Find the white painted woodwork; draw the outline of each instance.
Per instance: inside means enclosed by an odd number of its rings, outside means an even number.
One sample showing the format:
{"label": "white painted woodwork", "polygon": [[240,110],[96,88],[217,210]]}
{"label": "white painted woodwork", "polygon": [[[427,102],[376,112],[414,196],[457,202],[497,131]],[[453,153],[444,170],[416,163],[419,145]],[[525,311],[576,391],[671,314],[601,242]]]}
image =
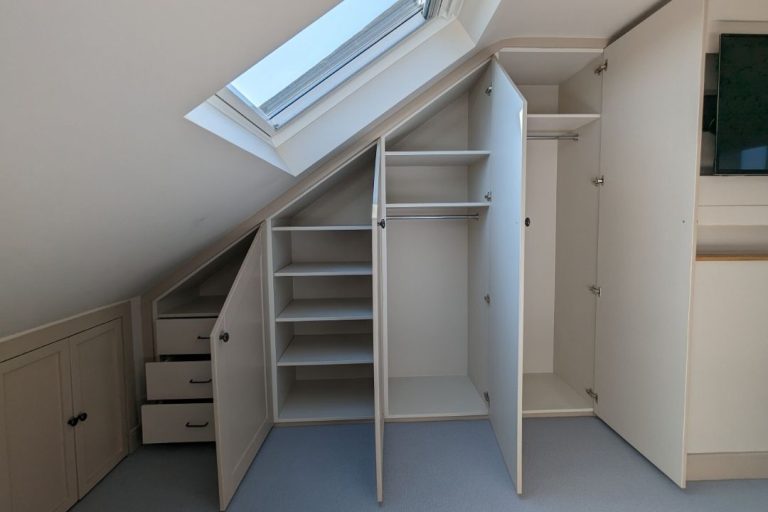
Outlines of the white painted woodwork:
{"label": "white painted woodwork", "polygon": [[368,320],[373,318],[371,298],[355,298],[353,299],[300,299],[292,301],[277,315],[276,322],[303,322],[326,321]]}
{"label": "white painted woodwork", "polygon": [[10,512],[65,512],[78,500],[74,429],[66,423],[73,413],[69,349],[69,344],[65,339],[0,364],[0,509]]}
{"label": "white painted woodwork", "polygon": [[204,354],[210,353],[210,334],[217,318],[185,318],[183,319],[158,319],[156,323],[156,355],[175,355]]}
{"label": "white painted woodwork", "polygon": [[72,396],[74,416],[87,413],[87,419],[79,422],[74,429],[75,437],[79,498],[83,497],[128,454],[128,436],[127,432],[122,329],[119,319],[83,332],[69,338],[72,382]]}
{"label": "white painted woodwork", "polygon": [[593,416],[593,405],[590,399],[570,386],[555,373],[525,373],[523,380],[523,417],[553,417],[576,416]]}
{"label": "white painted woodwork", "polygon": [[545,133],[576,132],[582,128],[600,119],[600,114],[527,114],[528,134]]}
{"label": "white painted woodwork", "polygon": [[700,118],[702,96],[704,20],[705,1],[699,0],[673,0],[606,49],[609,70],[604,74],[601,167],[607,184],[601,189],[598,270],[602,296],[598,301],[595,379],[599,398],[595,413],[681,487],[685,486],[685,422],[689,327],[694,247],[694,214],[697,176],[699,172]]}
{"label": "white painted woodwork", "polygon": [[371,334],[328,334],[324,335],[295,335],[277,362],[277,366],[305,366],[330,365],[373,364],[373,342]]}
{"label": "white painted woodwork", "polygon": [[573,76],[601,55],[603,50],[599,48],[590,49],[570,48],[503,48],[498,55],[499,62],[517,86],[542,85],[559,85]]}
{"label": "white painted woodwork", "polygon": [[359,276],[372,275],[371,262],[321,262],[319,263],[293,263],[286,266],[274,273],[275,277],[302,277],[325,276]]}
{"label": "white painted woodwork", "polygon": [[178,318],[202,318],[200,317],[215,318],[218,316],[226,298],[226,295],[200,295],[189,301],[162,312],[158,317],[163,319]]}
{"label": "white painted woodwork", "polygon": [[387,203],[387,210],[423,210],[427,211],[432,210],[482,210],[490,207],[490,203],[484,202],[466,202],[456,202],[434,203]]}
{"label": "white painted woodwork", "polygon": [[388,419],[418,419],[484,416],[488,415],[488,408],[484,400],[468,377],[463,375],[453,376],[389,377],[389,410]]}
{"label": "white painted woodwork", "polygon": [[373,379],[369,378],[353,379],[298,380],[293,383],[280,410],[279,417],[279,423],[359,420],[369,420],[374,418],[374,400]]}
{"label": "white painted woodwork", "polygon": [[208,399],[212,398],[212,386],[211,365],[210,361],[164,361],[147,363],[145,367],[147,400],[171,400]]}
{"label": "white painted woodwork", "polygon": [[387,167],[405,166],[409,167],[416,166],[467,166],[479,161],[487,158],[490,153],[486,151],[468,150],[461,150],[447,151],[388,151],[385,156]]}
{"label": "white painted woodwork", "polygon": [[273,231],[370,231],[371,227],[367,225],[328,225],[326,226],[278,226],[272,227]]}
{"label": "white painted woodwork", "polygon": [[[225,510],[273,424],[268,386],[269,374],[265,319],[263,303],[263,235],[260,229],[257,233],[240,269],[220,315],[211,332],[211,360],[213,381],[214,411],[220,510]],[[219,338],[222,332],[229,335],[228,342]]]}
{"label": "white painted woodwork", "polygon": [[213,403],[181,403],[179,404],[145,404],[141,408],[143,444],[167,443],[198,442],[215,442]]}
{"label": "white painted woodwork", "polygon": [[693,303],[693,318],[690,347],[690,372],[688,414],[688,441],[687,450],[689,454],[714,453],[768,452],[768,345],[765,340],[768,329],[768,261],[696,261]]}
{"label": "white painted woodwork", "polygon": [[518,494],[522,494],[522,400],[524,309],[524,232],[525,200],[526,102],[499,64],[492,60],[489,81],[494,84],[490,100],[483,104],[488,126],[483,136],[486,146],[491,149],[489,163],[494,194],[493,205],[489,212],[491,235],[490,266],[490,336],[488,348],[489,363],[488,372],[490,401],[489,416],[506,464]]}
{"label": "white painted woodwork", "polygon": [[529,141],[526,146],[526,217],[531,219],[531,226],[525,228],[525,282],[529,284],[525,290],[525,313],[524,332],[525,346],[523,367],[525,373],[549,373],[553,372],[554,356],[555,280],[556,254],[558,154],[558,141]]}

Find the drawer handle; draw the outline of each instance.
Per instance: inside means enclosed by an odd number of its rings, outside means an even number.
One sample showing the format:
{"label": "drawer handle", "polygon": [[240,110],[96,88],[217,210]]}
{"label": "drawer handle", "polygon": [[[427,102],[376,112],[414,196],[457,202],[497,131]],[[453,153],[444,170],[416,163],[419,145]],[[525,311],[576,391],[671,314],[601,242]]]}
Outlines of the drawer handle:
{"label": "drawer handle", "polygon": [[189,382],[191,384],[208,384],[212,382],[212,378],[210,378],[206,380],[197,380],[193,378],[194,379],[190,379]]}
{"label": "drawer handle", "polygon": [[200,340],[210,340],[210,336],[197,336],[197,339]]}
{"label": "drawer handle", "polygon": [[189,422],[187,422],[185,426],[187,427],[185,428],[204,428],[208,426],[209,424],[209,422],[205,422],[204,424],[193,424]]}

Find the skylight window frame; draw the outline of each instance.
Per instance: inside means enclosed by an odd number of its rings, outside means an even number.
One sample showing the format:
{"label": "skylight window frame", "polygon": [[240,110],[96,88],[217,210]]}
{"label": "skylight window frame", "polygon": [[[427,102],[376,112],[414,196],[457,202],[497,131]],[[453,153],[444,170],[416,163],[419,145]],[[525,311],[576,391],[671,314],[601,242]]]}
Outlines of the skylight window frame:
{"label": "skylight window frame", "polygon": [[[384,34],[375,36],[377,40],[363,49],[353,57],[343,62],[329,73],[323,73],[310,82],[310,86],[278,109],[272,117],[267,116],[260,107],[255,105],[230,84],[219,91],[214,97],[233,110],[237,114],[254,126],[263,137],[272,138],[282,128],[306,112],[339,87],[387,53],[412,34],[443,13],[443,7],[454,5],[454,0],[423,0],[406,19]],[[280,92],[265,102],[265,104],[277,97],[311,72],[311,68],[309,71],[287,86]],[[363,31],[347,42],[352,42],[360,36],[369,37],[372,33]]]}

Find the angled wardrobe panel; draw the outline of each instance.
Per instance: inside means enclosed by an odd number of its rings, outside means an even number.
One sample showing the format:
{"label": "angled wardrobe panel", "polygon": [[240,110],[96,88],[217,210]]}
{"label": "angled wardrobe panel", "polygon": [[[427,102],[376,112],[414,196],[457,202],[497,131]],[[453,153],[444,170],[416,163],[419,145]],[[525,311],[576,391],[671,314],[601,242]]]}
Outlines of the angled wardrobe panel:
{"label": "angled wardrobe panel", "polygon": [[506,464],[518,493],[522,493],[522,379],[523,285],[525,166],[525,124],[526,102],[501,66],[494,60],[489,67],[487,85],[492,87],[486,101],[477,100],[474,107],[482,110],[481,116],[487,116],[486,130],[478,130],[478,138],[491,153],[489,159],[493,203],[490,209],[490,319],[488,353],[488,388],[490,397],[489,416]]}
{"label": "angled wardrobe panel", "polygon": [[694,247],[695,195],[699,164],[705,0],[673,0],[605,50],[608,66],[604,74],[602,149],[602,170],[606,184],[601,188],[598,263],[598,279],[602,294],[598,302],[595,381],[599,400],[596,405],[596,414],[680,486],[685,486],[685,419],[690,303]]}
{"label": "angled wardrobe panel", "polygon": [[268,381],[269,374],[266,348],[263,303],[263,264],[262,232],[259,230],[244,260],[211,334],[211,356],[213,383],[215,431],[218,471],[220,508],[225,510],[274,422],[270,412]]}

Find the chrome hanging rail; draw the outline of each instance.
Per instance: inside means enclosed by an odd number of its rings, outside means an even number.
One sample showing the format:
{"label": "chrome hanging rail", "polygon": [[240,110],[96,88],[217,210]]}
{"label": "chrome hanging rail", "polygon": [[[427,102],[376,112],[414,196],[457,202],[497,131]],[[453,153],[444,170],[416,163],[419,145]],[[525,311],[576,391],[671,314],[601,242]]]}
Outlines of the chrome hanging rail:
{"label": "chrome hanging rail", "polygon": [[461,215],[409,215],[387,216],[387,220],[480,220],[480,214],[463,214]]}
{"label": "chrome hanging rail", "polygon": [[558,140],[573,141],[578,142],[579,138],[579,134],[529,134],[527,137],[528,140]]}

